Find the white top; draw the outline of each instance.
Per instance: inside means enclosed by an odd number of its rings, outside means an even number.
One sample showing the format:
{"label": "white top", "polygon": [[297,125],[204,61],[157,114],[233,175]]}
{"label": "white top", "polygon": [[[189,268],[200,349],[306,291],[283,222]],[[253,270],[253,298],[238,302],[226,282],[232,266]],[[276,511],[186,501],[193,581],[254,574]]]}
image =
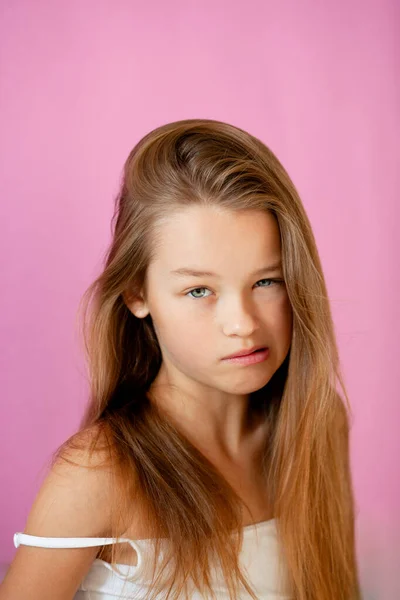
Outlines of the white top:
{"label": "white top", "polygon": [[[133,540],[128,538],[53,538],[35,536],[17,532],[14,536],[14,544],[17,548],[20,544],[50,548],[72,548],[107,545],[127,542],[137,553],[137,565],[118,564],[114,566],[96,557],[81,583],[73,600],[114,600],[118,598],[133,598],[137,600],[144,600],[147,596],[148,585],[151,580],[151,574],[152,558],[151,554],[154,547],[154,540],[150,539]],[[292,600],[291,596],[285,594],[286,573],[283,565],[278,559],[278,544],[275,518],[243,527],[243,543],[240,553],[240,564],[252,588],[260,600]],[[218,573],[214,570],[215,575],[213,588],[218,599],[224,600],[230,597],[223,578],[218,579]],[[192,600],[200,600],[204,599],[196,590],[192,595]],[[243,590],[240,600],[251,598],[249,594]]]}

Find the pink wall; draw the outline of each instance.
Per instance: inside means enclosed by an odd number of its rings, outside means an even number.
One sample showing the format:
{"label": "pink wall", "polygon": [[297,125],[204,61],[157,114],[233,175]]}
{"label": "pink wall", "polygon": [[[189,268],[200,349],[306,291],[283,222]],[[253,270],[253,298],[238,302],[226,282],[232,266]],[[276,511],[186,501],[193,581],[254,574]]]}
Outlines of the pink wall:
{"label": "pink wall", "polygon": [[400,336],[398,244],[399,134],[399,6],[394,0],[267,3],[261,0],[220,2],[152,1],[141,3],[125,0],[81,2],[5,1],[1,3],[0,170],[2,234],[0,238],[1,281],[1,434],[0,561],[10,561],[14,553],[12,534],[23,529],[26,517],[53,449],[75,430],[82,412],[87,389],[75,321],[78,300],[100,266],[109,237],[112,204],[123,162],[132,146],[149,130],[167,121],[197,117],[214,118],[234,123],[257,135],[273,149],[292,175],[312,221],[327,277],[345,374],[353,406],[352,459],[358,515],[357,524],[359,559],[367,599],[392,600],[400,597],[398,570],[400,566],[399,395],[398,340]]}

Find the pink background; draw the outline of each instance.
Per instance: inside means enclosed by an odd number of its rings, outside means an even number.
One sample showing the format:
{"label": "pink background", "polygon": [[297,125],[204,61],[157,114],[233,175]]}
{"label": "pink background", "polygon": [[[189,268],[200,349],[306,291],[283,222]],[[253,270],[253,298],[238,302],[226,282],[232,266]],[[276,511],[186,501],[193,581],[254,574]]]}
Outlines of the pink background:
{"label": "pink background", "polygon": [[71,1],[67,2],[2,0],[0,41],[1,216],[1,431],[0,562],[9,562],[14,554],[13,533],[22,529],[52,452],[77,426],[84,407],[87,387],[75,315],[81,295],[98,271],[109,239],[112,205],[124,160],[132,147],[149,130],[168,121],[198,117],[223,120],[239,126],[260,137],[275,152],[294,179],[314,228],[330,293],[345,376],[354,412],[351,449],[357,508],[358,554],[366,600],[394,600],[400,597],[400,561],[399,392],[398,341],[400,336],[399,293],[399,148],[399,5],[395,0],[303,2],[228,1]]}

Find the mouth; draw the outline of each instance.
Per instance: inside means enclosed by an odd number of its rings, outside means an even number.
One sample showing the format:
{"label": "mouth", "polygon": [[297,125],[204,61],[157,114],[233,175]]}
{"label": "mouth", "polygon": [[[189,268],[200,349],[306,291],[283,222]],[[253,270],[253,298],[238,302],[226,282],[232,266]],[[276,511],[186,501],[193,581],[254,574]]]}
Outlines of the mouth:
{"label": "mouth", "polygon": [[223,360],[228,359],[237,358],[246,356],[267,350],[269,348],[265,346],[255,346],[252,348],[248,349],[244,349],[234,354],[233,354],[223,357]]}
{"label": "mouth", "polygon": [[268,360],[269,356],[269,348],[263,347],[252,351],[245,354],[238,355],[229,357],[224,359],[224,362],[242,366],[243,367],[263,363]]}

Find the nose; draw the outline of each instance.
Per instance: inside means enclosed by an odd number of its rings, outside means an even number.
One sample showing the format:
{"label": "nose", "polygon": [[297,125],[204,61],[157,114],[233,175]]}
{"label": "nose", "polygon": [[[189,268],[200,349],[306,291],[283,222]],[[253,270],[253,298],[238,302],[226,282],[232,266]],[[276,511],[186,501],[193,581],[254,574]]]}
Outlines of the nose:
{"label": "nose", "polygon": [[243,337],[250,337],[258,327],[258,320],[255,314],[255,310],[249,301],[241,298],[227,302],[220,306],[219,320],[223,332],[225,336],[236,335]]}

